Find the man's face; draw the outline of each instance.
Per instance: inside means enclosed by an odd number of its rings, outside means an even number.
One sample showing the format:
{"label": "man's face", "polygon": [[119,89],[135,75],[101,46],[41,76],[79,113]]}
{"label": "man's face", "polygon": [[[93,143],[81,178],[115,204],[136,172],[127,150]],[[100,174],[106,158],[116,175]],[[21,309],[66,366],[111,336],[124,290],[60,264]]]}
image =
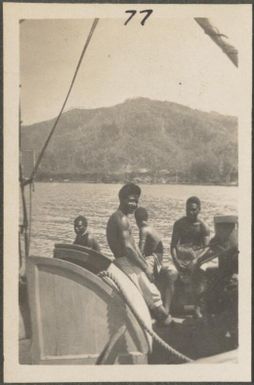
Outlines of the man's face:
{"label": "man's face", "polygon": [[127,214],[133,214],[136,209],[138,205],[138,200],[139,200],[138,196],[134,195],[129,195],[128,197],[124,198],[122,202],[124,206],[125,210]]}
{"label": "man's face", "polygon": [[191,221],[195,221],[197,218],[200,211],[200,207],[195,203],[189,203],[186,208],[186,214],[187,216]]}
{"label": "man's face", "polygon": [[74,223],[74,230],[77,235],[81,235],[85,232],[86,228],[86,227],[82,220],[80,220]]}

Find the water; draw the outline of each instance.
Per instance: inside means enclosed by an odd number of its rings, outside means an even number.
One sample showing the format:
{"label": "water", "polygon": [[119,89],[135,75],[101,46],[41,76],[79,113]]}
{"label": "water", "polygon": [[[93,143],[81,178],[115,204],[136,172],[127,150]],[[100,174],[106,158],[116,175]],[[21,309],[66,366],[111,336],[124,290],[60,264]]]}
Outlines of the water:
{"label": "water", "polygon": [[[32,230],[30,255],[51,257],[55,243],[72,243],[75,237],[73,229],[73,221],[77,215],[83,215],[87,217],[90,231],[94,233],[100,244],[103,253],[110,256],[111,254],[106,242],[106,225],[109,217],[118,206],[118,192],[121,186],[116,184],[59,183],[36,183],[32,201]],[[140,204],[148,209],[151,222],[161,235],[163,240],[165,251],[165,257],[169,256],[169,250],[173,224],[176,220],[185,214],[185,202],[188,197],[196,195],[202,200],[202,217],[210,227],[213,233],[213,219],[214,215],[237,214],[238,187],[212,186],[174,185],[141,185],[142,193],[140,200]],[[133,233],[138,242],[138,231],[132,217]]]}

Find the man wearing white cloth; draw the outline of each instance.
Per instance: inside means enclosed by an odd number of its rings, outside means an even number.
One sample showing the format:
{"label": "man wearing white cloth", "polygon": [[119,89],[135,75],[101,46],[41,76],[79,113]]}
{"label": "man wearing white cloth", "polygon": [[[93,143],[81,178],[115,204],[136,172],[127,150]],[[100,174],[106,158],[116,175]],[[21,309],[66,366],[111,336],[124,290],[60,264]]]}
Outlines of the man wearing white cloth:
{"label": "man wearing white cloth", "polygon": [[127,183],[120,189],[119,194],[120,205],[116,211],[110,217],[107,224],[107,240],[110,248],[115,258],[115,264],[123,271],[127,274],[141,292],[148,306],[152,311],[156,319],[165,325],[171,324],[171,317],[162,304],[161,296],[159,291],[153,283],[153,271],[148,265],[145,259],[136,245],[131,230],[131,226],[128,217],[129,214],[133,214],[136,210],[141,192],[140,187],[133,183]]}

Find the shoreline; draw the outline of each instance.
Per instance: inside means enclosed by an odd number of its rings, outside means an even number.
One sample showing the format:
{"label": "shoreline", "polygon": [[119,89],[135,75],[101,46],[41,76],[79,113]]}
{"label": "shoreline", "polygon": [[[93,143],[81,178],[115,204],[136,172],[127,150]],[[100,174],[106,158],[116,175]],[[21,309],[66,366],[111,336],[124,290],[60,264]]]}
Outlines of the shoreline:
{"label": "shoreline", "polygon": [[148,183],[144,181],[127,180],[117,181],[96,181],[80,180],[74,179],[76,180],[66,179],[53,179],[45,180],[47,179],[43,180],[35,180],[35,183],[79,183],[92,184],[119,185],[124,184],[129,182],[133,182],[137,184],[146,185],[169,185],[198,186],[202,186],[235,187],[239,187],[239,183],[214,183],[210,182],[205,183],[191,182],[163,182],[157,181],[159,182]]}

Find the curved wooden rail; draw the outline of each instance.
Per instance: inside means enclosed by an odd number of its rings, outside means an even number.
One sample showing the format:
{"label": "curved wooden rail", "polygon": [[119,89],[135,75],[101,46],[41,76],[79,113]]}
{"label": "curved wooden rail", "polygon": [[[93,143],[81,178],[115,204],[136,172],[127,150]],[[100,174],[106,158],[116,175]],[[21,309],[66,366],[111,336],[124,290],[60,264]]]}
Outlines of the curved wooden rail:
{"label": "curved wooden rail", "polygon": [[78,245],[72,244],[55,244],[54,254],[54,258],[62,259],[83,267],[88,270],[96,274],[108,268],[112,262],[112,259],[109,258],[96,251],[86,247]]}
{"label": "curved wooden rail", "polygon": [[116,290],[108,285],[95,275],[81,267],[71,263],[53,258],[29,257],[27,268],[28,289],[32,323],[32,345],[31,352],[32,362],[38,364],[95,364],[97,361],[104,364],[147,364],[147,354],[149,350],[149,345],[146,335]]}

